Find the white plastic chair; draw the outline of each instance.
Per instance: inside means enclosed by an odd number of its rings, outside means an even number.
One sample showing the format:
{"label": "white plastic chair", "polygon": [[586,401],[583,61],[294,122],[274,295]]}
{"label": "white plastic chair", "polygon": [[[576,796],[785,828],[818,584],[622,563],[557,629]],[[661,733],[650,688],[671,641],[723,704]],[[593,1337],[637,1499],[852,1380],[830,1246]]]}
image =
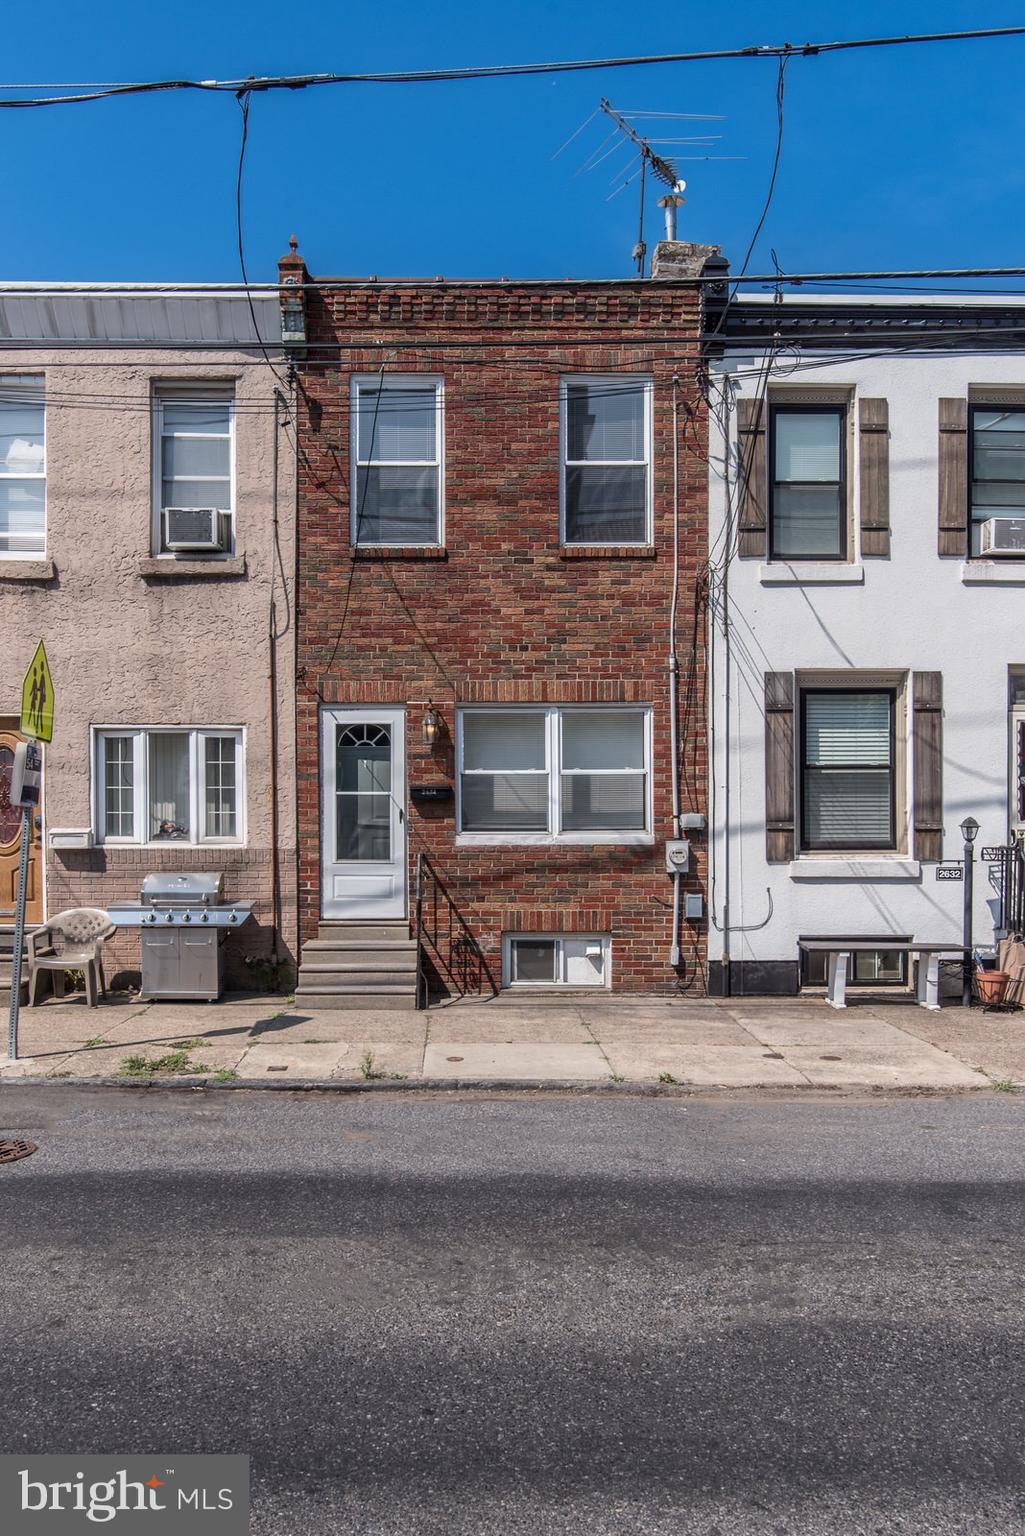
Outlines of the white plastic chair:
{"label": "white plastic chair", "polygon": [[107,998],[102,959],[102,944],[117,931],[107,912],[100,909],[81,908],[65,910],[28,935],[29,986],[29,1007],[36,1007],[39,986],[44,974],[50,974],[53,997],[63,999],[65,987],[64,972],[70,970],[81,970],[84,974],[88,1006],[98,1006],[98,993]]}

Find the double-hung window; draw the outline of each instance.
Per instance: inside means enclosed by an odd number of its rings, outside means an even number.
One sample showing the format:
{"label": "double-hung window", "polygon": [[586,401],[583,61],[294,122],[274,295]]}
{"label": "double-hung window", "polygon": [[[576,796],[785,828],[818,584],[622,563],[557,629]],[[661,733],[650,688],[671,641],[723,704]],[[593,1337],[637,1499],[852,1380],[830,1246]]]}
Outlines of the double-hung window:
{"label": "double-hung window", "polygon": [[440,545],[442,541],[443,458],[443,388],[440,380],[422,376],[376,376],[356,377],[352,382],[352,489],[351,541],[358,545]]}
{"label": "double-hung window", "polygon": [[1025,409],[980,406],[971,408],[971,555],[978,556],[982,549],[982,525],[994,518],[1013,520],[1019,524],[1012,546],[1025,553]]}
{"label": "double-hung window", "polygon": [[895,719],[895,690],[806,689],[802,693],[801,815],[802,847],[809,850],[894,849],[896,837]]}
{"label": "double-hung window", "polygon": [[651,731],[650,712],[642,708],[465,709],[459,716],[460,789],[459,832],[480,841],[650,841],[650,785]]}
{"label": "double-hung window", "polygon": [[102,842],[201,844],[242,842],[244,797],[242,731],[235,729],[160,729],[106,728],[95,732],[98,831]]}
{"label": "double-hung window", "polygon": [[154,394],[154,550],[158,553],[229,551],[232,546],[234,498],[234,404],[231,390],[214,384],[159,387]]}
{"label": "double-hung window", "polygon": [[770,558],[784,560],[845,560],[847,556],[847,529],[845,455],[846,412],[842,406],[831,407],[779,405],[771,409],[770,480],[771,489]]}
{"label": "double-hung window", "polygon": [[562,540],[567,544],[610,545],[650,543],[651,535],[651,380],[620,376],[563,379],[562,386]]}
{"label": "double-hung window", "polygon": [[0,557],[36,557],[45,554],[45,416],[44,383],[41,377],[9,376],[0,380]]}

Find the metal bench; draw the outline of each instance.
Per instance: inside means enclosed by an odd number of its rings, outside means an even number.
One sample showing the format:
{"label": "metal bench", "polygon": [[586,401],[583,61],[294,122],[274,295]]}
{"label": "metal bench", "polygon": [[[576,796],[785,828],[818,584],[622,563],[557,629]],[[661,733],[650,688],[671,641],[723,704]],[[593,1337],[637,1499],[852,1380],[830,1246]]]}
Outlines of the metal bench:
{"label": "metal bench", "polygon": [[916,994],[918,1005],[931,1010],[939,1010],[939,961],[942,956],[959,957],[962,961],[969,952],[963,945],[896,939],[875,940],[798,940],[798,949],[806,953],[827,954],[827,1000],[832,1007],[842,1009],[846,1007],[846,989],[850,958],[854,953],[886,951],[902,952],[919,959]]}

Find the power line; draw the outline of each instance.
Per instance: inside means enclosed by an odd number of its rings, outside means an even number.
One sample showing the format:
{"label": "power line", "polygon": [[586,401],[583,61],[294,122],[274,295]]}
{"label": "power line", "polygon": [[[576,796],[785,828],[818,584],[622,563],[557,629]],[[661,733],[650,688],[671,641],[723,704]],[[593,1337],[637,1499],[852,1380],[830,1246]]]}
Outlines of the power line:
{"label": "power line", "polygon": [[69,83],[65,86],[0,85],[0,91],[48,89],[68,91],[73,94],[0,99],[0,108],[20,109],[74,104],[117,97],[175,91],[221,92],[295,90],[328,85],[355,84],[430,84],[480,79],[516,77],[720,60],[811,57],[835,52],[921,44],[983,40],[1025,35],[1024,26],[1014,26],[815,42],[754,45],[737,48],[593,59],[383,72],[324,72],[299,75],[262,76],[225,80],[166,79],[154,81],[110,83]]}

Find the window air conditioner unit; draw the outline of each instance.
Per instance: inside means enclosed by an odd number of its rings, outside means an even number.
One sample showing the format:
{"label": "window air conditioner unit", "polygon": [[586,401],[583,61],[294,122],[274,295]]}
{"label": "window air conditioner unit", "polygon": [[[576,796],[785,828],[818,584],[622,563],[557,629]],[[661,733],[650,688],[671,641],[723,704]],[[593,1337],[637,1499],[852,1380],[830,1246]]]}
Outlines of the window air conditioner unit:
{"label": "window air conditioner unit", "polygon": [[164,548],[169,551],[187,550],[192,551],[224,551],[229,547],[230,531],[230,515],[219,509],[205,508],[165,507],[163,511],[164,521]]}
{"label": "window air conditioner unit", "polygon": [[1025,518],[1004,516],[989,518],[981,524],[980,553],[984,555],[1025,555]]}

